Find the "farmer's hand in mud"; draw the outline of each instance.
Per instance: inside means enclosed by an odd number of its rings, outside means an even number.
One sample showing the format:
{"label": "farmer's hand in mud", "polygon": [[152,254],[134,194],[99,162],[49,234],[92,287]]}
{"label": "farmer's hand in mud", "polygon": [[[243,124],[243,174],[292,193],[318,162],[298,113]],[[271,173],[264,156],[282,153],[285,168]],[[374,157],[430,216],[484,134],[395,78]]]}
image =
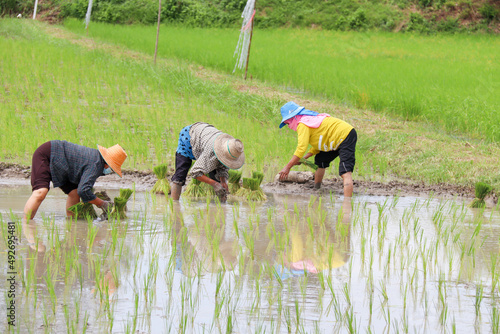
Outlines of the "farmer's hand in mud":
{"label": "farmer's hand in mud", "polygon": [[222,202],[226,202],[227,198],[228,190],[222,186],[219,182],[215,182],[212,186],[213,186],[215,193],[218,197],[221,203]]}
{"label": "farmer's hand in mud", "polygon": [[228,194],[229,192],[229,188],[227,183],[225,182],[221,182],[222,187],[227,190]]}
{"label": "farmer's hand in mud", "polygon": [[108,213],[113,209],[114,203],[110,201],[103,201],[99,208],[103,210],[103,212]]}
{"label": "farmer's hand in mud", "polygon": [[279,173],[279,179],[280,181],[284,181],[287,180],[289,172],[290,172],[290,168],[286,167],[284,167]]}

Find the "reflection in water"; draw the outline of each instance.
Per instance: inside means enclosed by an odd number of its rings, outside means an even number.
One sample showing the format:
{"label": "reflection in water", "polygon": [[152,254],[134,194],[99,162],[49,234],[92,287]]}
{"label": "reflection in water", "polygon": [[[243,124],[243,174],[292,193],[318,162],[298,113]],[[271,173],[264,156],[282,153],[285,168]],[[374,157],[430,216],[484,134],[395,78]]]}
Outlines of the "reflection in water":
{"label": "reflection in water", "polygon": [[[268,201],[260,203],[231,202],[223,204],[201,201],[173,202],[163,196],[137,193],[129,220],[104,222],[71,221],[57,215],[55,208],[47,205],[39,217],[51,217],[32,221],[17,221],[17,232],[21,241],[17,246],[17,287],[16,303],[21,332],[90,332],[94,333],[185,332],[287,333],[292,332],[451,332],[459,328],[461,332],[497,332],[499,300],[499,253],[500,216],[497,210],[473,210],[457,202],[412,198],[361,197],[343,201],[332,196],[324,198],[268,194]],[[2,196],[13,197],[16,193],[4,195],[0,187],[0,212],[10,212],[3,206]],[[48,198],[46,204],[59,203],[61,198]],[[0,295],[0,303],[6,305],[5,288]],[[5,256],[5,242],[0,244],[0,256]],[[12,213],[22,214],[22,205]],[[0,270],[0,279],[5,280],[5,272]],[[5,320],[0,320],[2,330],[6,325]]]}

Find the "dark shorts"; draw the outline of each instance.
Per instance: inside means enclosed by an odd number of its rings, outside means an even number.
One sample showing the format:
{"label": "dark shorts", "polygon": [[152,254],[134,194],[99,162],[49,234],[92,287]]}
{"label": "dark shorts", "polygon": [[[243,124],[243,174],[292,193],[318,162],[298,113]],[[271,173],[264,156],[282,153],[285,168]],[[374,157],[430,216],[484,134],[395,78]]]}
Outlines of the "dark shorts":
{"label": "dark shorts", "polygon": [[[175,172],[171,179],[172,182],[177,184],[184,185],[190,168],[191,168],[193,160],[177,152],[176,151],[175,168]],[[211,171],[208,176],[212,179],[218,182],[220,181],[215,177],[215,171]]]}
{"label": "dark shorts", "polygon": [[[51,176],[50,167],[51,144],[50,141],[43,144],[37,148],[32,157],[31,178],[32,191],[43,188],[50,189]],[[60,187],[66,195],[73,190],[78,188],[78,186],[72,183],[67,183]]]}
{"label": "dark shorts", "polygon": [[328,168],[330,164],[334,159],[338,157],[340,158],[339,165],[339,175],[341,176],[348,172],[353,172],[355,164],[355,150],[357,139],[357,134],[355,130],[356,129],[352,129],[346,138],[339,146],[337,150],[333,151],[325,152],[321,152],[315,155],[315,163],[318,167],[323,168]]}

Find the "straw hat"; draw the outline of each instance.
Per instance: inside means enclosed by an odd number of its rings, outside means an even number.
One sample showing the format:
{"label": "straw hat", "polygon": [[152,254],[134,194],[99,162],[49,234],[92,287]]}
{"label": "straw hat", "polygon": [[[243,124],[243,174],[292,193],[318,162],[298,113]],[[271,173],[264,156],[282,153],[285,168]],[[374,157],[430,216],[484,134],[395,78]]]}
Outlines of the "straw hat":
{"label": "straw hat", "polygon": [[108,166],[122,178],[121,166],[127,157],[126,153],[120,145],[116,144],[114,146],[107,148],[97,145],[100,153]]}
{"label": "straw hat", "polygon": [[297,105],[295,102],[291,101],[283,105],[280,110],[281,111],[282,119],[281,124],[280,122],[279,128],[281,128],[286,125],[285,124],[284,122],[289,119],[295,116],[300,112],[306,108]]}
{"label": "straw hat", "polygon": [[233,138],[232,136],[225,133],[220,133],[216,138],[214,142],[214,146],[213,150],[218,160],[225,166],[230,169],[239,169],[244,163],[245,158],[244,151],[244,147],[242,142],[238,139]]}

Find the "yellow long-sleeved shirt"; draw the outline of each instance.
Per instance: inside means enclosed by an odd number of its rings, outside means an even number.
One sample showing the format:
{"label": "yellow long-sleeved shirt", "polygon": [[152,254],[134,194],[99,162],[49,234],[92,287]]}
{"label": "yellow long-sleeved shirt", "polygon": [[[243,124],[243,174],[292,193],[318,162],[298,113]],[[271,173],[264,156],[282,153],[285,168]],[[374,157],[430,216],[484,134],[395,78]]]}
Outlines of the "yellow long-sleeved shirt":
{"label": "yellow long-sleeved shirt", "polygon": [[337,150],[339,145],[343,142],[353,128],[354,127],[342,120],[332,117],[326,117],[318,128],[311,128],[300,122],[297,127],[298,139],[298,144],[294,155],[300,158],[302,158],[306,151],[309,144],[313,147],[308,151],[314,155],[319,153],[321,151],[325,152]]}

